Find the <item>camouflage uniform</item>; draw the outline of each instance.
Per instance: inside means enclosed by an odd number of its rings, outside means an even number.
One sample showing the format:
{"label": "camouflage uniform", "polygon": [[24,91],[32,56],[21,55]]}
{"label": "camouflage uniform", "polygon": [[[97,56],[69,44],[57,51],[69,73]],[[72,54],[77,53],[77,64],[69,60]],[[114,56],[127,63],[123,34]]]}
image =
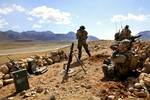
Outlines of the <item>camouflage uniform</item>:
{"label": "camouflage uniform", "polygon": [[86,41],[88,37],[87,34],[88,36],[88,32],[84,30],[86,28],[83,26],[82,25],[78,31],[77,29],[76,37],[78,40],[78,47],[77,45],[78,49],[78,57],[80,60],[82,53],[82,46],[83,46],[86,52],[89,56],[90,58],[91,55],[88,49],[88,43],[87,45]]}
{"label": "camouflage uniform", "polygon": [[131,30],[127,28],[130,26],[126,25],[125,27],[121,32],[120,36],[120,40],[126,39],[130,39],[131,37]]}
{"label": "camouflage uniform", "polygon": [[129,39],[130,41],[131,36],[131,32],[129,28],[128,30],[129,26],[127,24],[124,29],[120,32],[120,31],[115,34],[115,40],[111,46],[109,47],[113,50],[115,50],[119,43],[119,41],[121,41],[125,39]]}
{"label": "camouflage uniform", "polygon": [[133,56],[133,54],[129,49],[128,51],[127,49],[129,45],[130,42],[126,40],[122,40],[124,41],[121,41],[119,45],[121,49],[124,49],[125,47],[126,50],[123,50],[123,51],[119,49],[117,50],[119,51],[114,51],[112,55],[110,61],[111,59],[111,63],[109,64],[104,63],[103,67],[102,68],[104,73],[104,77],[107,78],[111,79],[115,78],[122,79],[124,80],[128,75],[130,71],[131,60]]}

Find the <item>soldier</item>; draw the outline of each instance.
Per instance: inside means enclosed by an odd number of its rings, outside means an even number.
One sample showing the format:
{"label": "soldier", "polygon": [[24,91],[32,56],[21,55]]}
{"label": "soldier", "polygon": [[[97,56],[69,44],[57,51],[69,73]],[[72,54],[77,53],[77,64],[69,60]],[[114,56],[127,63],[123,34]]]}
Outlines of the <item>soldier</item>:
{"label": "soldier", "polygon": [[104,77],[106,78],[113,79],[117,79],[122,80],[126,79],[130,71],[130,67],[131,61],[133,54],[129,49],[128,49],[130,45],[130,41],[126,39],[124,40],[123,40],[120,42],[118,47],[117,50],[114,51],[109,61],[108,63],[108,61],[104,61],[104,64],[102,68],[104,73]]}
{"label": "soldier", "polygon": [[78,57],[80,60],[82,53],[82,46],[83,46],[85,50],[89,57],[91,56],[91,55],[88,49],[88,43],[87,45],[86,41],[88,37],[87,34],[88,36],[88,32],[86,31],[84,26],[80,26],[80,29],[77,30],[76,37],[78,40]]}
{"label": "soldier", "polygon": [[[129,25],[126,25],[124,29],[122,29],[121,33],[120,31],[116,33],[114,37],[115,37],[115,41],[114,39],[113,44],[109,47],[113,50],[117,49],[116,48],[119,44],[119,42],[125,39],[131,40],[132,37],[135,38],[133,37],[135,36],[131,36],[131,30],[129,29]],[[138,36],[136,37],[141,37],[139,36]]]}
{"label": "soldier", "polygon": [[126,25],[124,29],[122,29],[120,36],[120,40],[126,39],[130,39],[131,37],[131,30],[129,29],[129,25]]}

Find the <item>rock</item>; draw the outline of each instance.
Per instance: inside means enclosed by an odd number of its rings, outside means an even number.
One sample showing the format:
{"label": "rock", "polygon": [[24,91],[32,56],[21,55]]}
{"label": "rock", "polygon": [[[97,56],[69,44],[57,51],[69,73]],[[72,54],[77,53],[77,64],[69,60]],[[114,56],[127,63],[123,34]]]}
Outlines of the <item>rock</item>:
{"label": "rock", "polygon": [[14,66],[13,67],[12,63],[8,62],[6,64],[9,69],[13,68]]}
{"label": "rock", "polygon": [[37,87],[36,90],[37,93],[40,93],[44,91],[45,90],[41,87]]}
{"label": "rock", "polygon": [[[96,96],[101,97],[103,95],[107,94],[107,91],[104,89],[99,89],[101,90],[96,90]],[[106,98],[106,97],[105,96],[105,98]]]}
{"label": "rock", "polygon": [[139,83],[135,83],[134,86],[135,88],[140,89],[142,88],[142,85]]}
{"label": "rock", "polygon": [[25,69],[27,68],[28,64],[29,63],[25,62],[21,64],[20,63],[20,68]]}
{"label": "rock", "polygon": [[31,91],[31,94],[32,96],[36,94],[37,92],[35,91]]}
{"label": "rock", "polygon": [[146,97],[148,95],[144,92],[143,91],[139,92],[135,92],[134,94],[139,97],[142,98]]}
{"label": "rock", "polygon": [[44,66],[43,65],[43,60],[42,59],[38,59],[37,61],[37,65],[40,67]]}
{"label": "rock", "polygon": [[7,65],[3,64],[5,65],[0,66],[0,72],[3,72],[1,73],[7,74],[9,71],[9,67],[8,69]]}
{"label": "rock", "polygon": [[81,87],[78,85],[73,88],[78,89]]}
{"label": "rock", "polygon": [[142,73],[141,73],[139,77],[139,80],[145,82],[143,83],[147,86],[150,86],[150,74]]}
{"label": "rock", "polygon": [[42,57],[39,55],[35,55],[34,58],[36,59],[40,59]]}
{"label": "rock", "polygon": [[131,86],[129,89],[130,92],[133,92],[134,90],[133,86],[132,88]]}
{"label": "rock", "polygon": [[51,55],[54,56],[58,55],[58,52],[56,51],[51,51]]}
{"label": "rock", "polygon": [[91,96],[90,98],[89,96],[87,100],[101,100],[99,97]]}
{"label": "rock", "polygon": [[47,61],[43,60],[43,64],[44,66],[48,65]]}
{"label": "rock", "polygon": [[4,75],[1,71],[0,74],[0,79],[2,79]]}
{"label": "rock", "polygon": [[25,90],[21,92],[20,91],[20,96],[21,96],[25,95],[26,91]]}
{"label": "rock", "polygon": [[0,88],[4,87],[3,86],[3,81],[4,80],[0,79]]}
{"label": "rock", "polygon": [[46,59],[46,60],[48,64],[49,65],[53,64],[53,60],[49,58]]}
{"label": "rock", "polygon": [[50,100],[56,100],[56,97],[53,95],[51,95],[49,99]]}
{"label": "rock", "polygon": [[5,79],[9,79],[10,78],[10,74],[7,74],[3,76],[4,81]]}
{"label": "rock", "polygon": [[14,97],[8,97],[8,100],[14,100]]}
{"label": "rock", "polygon": [[33,58],[26,58],[26,61],[29,62],[30,62],[34,60]]}
{"label": "rock", "polygon": [[3,80],[4,85],[10,84],[14,82],[14,80],[12,79],[5,79],[7,80]]}
{"label": "rock", "polygon": [[44,92],[44,94],[49,94],[50,92],[47,88]]}
{"label": "rock", "polygon": [[60,56],[58,55],[54,56],[52,56],[51,60],[52,59],[54,63],[56,62],[60,62]]}
{"label": "rock", "polygon": [[33,94],[30,93],[25,93],[24,98],[29,97]]}
{"label": "rock", "polygon": [[109,95],[107,98],[107,100],[114,100],[115,98],[115,96],[113,95]]}
{"label": "rock", "polygon": [[91,89],[93,87],[90,85],[85,86],[86,89]]}
{"label": "rock", "polygon": [[87,84],[81,83],[81,87],[85,87],[86,85]]}

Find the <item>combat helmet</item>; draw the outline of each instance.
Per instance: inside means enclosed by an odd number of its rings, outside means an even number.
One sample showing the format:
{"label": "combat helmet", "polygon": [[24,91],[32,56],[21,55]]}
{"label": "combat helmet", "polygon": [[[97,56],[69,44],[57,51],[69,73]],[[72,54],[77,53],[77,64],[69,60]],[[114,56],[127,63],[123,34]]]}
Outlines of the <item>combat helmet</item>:
{"label": "combat helmet", "polygon": [[125,39],[121,41],[120,42],[120,43],[123,47],[128,48],[130,47],[130,40],[126,39]]}
{"label": "combat helmet", "polygon": [[85,26],[81,25],[83,26],[79,26],[81,27],[79,28],[84,30],[85,28]]}
{"label": "combat helmet", "polygon": [[129,25],[127,25],[126,24],[125,29],[128,29],[129,27]]}

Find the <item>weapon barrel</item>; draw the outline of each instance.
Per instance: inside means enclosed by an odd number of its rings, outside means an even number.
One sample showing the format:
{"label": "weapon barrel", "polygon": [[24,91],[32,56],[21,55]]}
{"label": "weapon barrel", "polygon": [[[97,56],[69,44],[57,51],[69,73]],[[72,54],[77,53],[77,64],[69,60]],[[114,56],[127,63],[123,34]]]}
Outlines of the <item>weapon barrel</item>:
{"label": "weapon barrel", "polygon": [[72,57],[74,44],[73,42],[70,49],[69,57],[66,70],[65,71],[64,77],[63,78],[62,83],[64,83],[64,79],[65,81],[68,77],[68,73],[70,65],[72,61]]}

